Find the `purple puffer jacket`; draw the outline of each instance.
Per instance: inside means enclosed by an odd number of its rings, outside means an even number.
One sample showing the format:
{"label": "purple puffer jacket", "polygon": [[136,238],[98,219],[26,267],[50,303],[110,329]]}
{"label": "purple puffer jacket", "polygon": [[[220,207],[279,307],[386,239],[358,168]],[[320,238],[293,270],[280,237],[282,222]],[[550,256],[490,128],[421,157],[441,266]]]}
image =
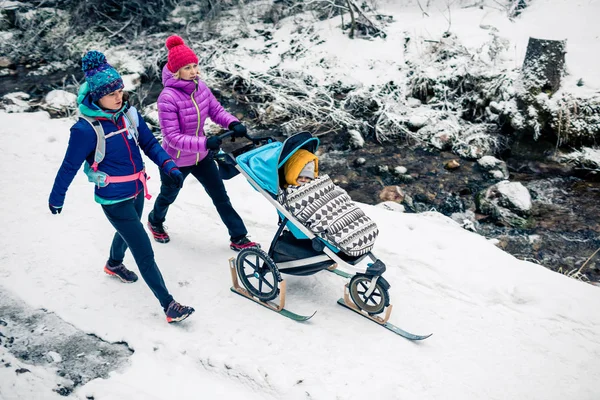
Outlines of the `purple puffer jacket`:
{"label": "purple puffer jacket", "polygon": [[164,87],[157,101],[159,121],[163,137],[162,146],[173,159],[179,167],[194,165],[205,157],[208,153],[206,146],[206,137],[203,130],[204,124],[207,117],[224,128],[228,128],[229,124],[239,120],[224,109],[203,81],[187,81],[174,78],[172,74],[165,65],[162,72],[162,80]]}

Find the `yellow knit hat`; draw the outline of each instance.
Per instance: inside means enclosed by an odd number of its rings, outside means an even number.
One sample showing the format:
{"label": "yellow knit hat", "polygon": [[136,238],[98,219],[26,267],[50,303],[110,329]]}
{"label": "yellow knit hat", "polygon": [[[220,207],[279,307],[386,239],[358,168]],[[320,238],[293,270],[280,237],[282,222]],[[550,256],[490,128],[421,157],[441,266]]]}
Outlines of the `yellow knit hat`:
{"label": "yellow knit hat", "polygon": [[298,186],[297,179],[300,173],[303,169],[309,162],[314,161],[315,169],[315,179],[318,175],[318,159],[316,155],[304,149],[299,149],[288,159],[284,165],[284,173],[286,184],[291,185]]}

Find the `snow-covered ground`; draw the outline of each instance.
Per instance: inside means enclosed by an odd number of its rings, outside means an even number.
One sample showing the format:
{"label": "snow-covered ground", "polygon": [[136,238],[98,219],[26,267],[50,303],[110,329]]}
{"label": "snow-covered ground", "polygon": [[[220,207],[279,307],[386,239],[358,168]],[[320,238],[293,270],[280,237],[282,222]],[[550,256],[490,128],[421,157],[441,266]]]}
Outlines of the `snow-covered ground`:
{"label": "snow-covered ground", "polygon": [[[319,312],[308,323],[296,323],[232,293],[227,259],[236,255],[229,249],[227,234],[202,186],[190,178],[166,221],[173,240],[167,245],[154,244],[157,262],[175,299],[195,307],[197,313],[179,325],[168,325],[157,302],[142,280],[128,286],[102,273],[113,231],[98,205],[93,202],[93,189],[81,172],[70,187],[62,215],[51,215],[47,207],[48,194],[66,148],[71,120],[52,120],[44,113],[22,114],[0,114],[0,175],[3,233],[0,237],[0,291],[20,299],[30,307],[47,309],[75,327],[110,342],[125,341],[134,352],[127,363],[105,379],[96,379],[76,389],[71,397],[81,399],[194,399],[198,398],[311,399],[558,399],[594,400],[600,398],[600,317],[595,306],[600,300],[600,289],[508,255],[481,236],[461,229],[456,223],[438,213],[404,214],[365,205],[360,205],[377,223],[381,232],[374,251],[387,265],[391,299],[395,306],[390,321],[411,332],[434,335],[421,343],[410,342],[337,305],[345,280],[325,271],[309,277],[288,277],[287,307],[300,313]],[[3,400],[60,398],[53,390],[57,380],[50,367],[33,367],[0,348],[0,396]],[[267,246],[276,230],[276,211],[240,176],[226,183],[234,205],[246,222],[253,238]],[[148,164],[151,193],[157,194],[159,183],[157,167]],[[135,270],[134,260],[128,254],[125,263]],[[14,367],[26,368],[32,372],[15,374]],[[146,215],[153,201],[146,203]]]}

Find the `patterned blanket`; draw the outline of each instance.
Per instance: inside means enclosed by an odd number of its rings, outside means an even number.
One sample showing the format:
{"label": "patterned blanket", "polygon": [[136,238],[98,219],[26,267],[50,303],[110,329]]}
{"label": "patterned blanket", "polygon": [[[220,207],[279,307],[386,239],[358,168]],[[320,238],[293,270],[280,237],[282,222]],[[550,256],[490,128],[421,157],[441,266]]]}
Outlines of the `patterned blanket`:
{"label": "patterned blanket", "polygon": [[347,254],[353,256],[359,256],[368,252],[372,249],[379,232],[375,223],[355,204],[344,190],[333,183],[328,175],[322,175],[311,182],[300,186],[291,186],[284,190],[280,190],[278,200],[297,220],[317,235],[321,237]]}

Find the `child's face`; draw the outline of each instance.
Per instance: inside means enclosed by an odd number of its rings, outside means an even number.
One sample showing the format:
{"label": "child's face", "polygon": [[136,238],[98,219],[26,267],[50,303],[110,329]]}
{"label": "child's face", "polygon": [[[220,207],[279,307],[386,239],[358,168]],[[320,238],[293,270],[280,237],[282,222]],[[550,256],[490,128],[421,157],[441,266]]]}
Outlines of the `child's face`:
{"label": "child's face", "polygon": [[298,184],[300,185],[311,182],[312,180],[311,178],[302,176],[299,176],[297,179]]}
{"label": "child's face", "polygon": [[178,71],[179,73],[179,78],[183,80],[189,80],[189,81],[193,80],[197,78],[199,69],[197,63],[190,63],[183,67]]}
{"label": "child's face", "polygon": [[98,104],[103,108],[109,110],[118,110],[122,106],[123,102],[123,89],[119,89],[115,91],[104,96],[98,100]]}

